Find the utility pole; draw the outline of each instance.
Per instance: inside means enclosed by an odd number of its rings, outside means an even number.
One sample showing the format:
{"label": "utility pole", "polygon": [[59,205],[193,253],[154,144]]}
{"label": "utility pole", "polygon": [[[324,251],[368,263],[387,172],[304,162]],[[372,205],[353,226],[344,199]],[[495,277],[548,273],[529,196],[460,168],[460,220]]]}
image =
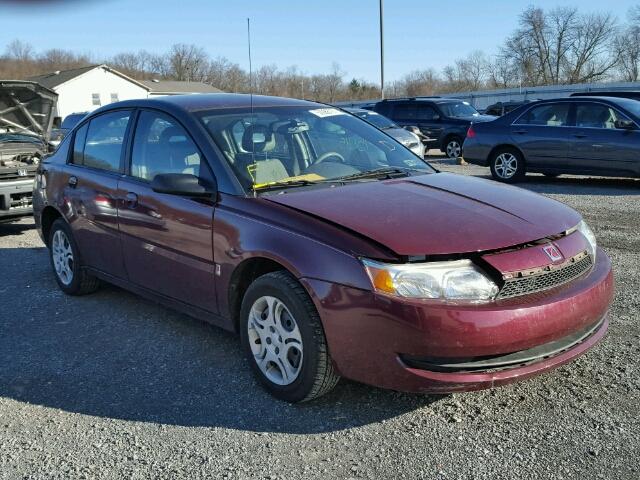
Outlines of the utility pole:
{"label": "utility pole", "polygon": [[384,40],[383,17],[383,0],[379,0],[379,15],[380,37],[380,81],[381,95],[381,99],[385,99],[384,88]]}

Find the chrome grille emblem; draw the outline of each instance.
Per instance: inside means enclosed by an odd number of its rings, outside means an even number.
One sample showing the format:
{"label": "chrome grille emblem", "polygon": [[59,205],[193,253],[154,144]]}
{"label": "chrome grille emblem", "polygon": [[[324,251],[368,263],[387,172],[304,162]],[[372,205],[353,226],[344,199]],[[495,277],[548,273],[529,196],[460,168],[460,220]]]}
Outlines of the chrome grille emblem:
{"label": "chrome grille emblem", "polygon": [[552,262],[556,262],[563,259],[563,257],[559,250],[555,245],[551,244],[547,245],[545,245],[542,249]]}

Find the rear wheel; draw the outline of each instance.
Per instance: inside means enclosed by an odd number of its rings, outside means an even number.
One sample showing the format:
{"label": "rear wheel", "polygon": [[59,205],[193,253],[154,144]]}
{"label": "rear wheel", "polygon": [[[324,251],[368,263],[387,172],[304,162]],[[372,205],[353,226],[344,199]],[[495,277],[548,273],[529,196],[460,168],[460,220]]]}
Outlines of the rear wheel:
{"label": "rear wheel", "polygon": [[50,231],[49,242],[49,251],[51,264],[53,268],[56,281],[60,289],[65,293],[71,295],[81,295],[93,292],[99,287],[99,280],[86,272],[81,266],[79,251],[74,239],[70,228],[66,222],[62,219],[57,219],[53,224]]}
{"label": "rear wheel", "polygon": [[493,178],[499,181],[509,183],[520,181],[524,177],[526,172],[524,159],[518,150],[508,148],[500,149],[494,153],[490,161],[490,167]]}
{"label": "rear wheel", "polygon": [[445,147],[445,151],[446,155],[450,158],[455,159],[460,157],[462,153],[462,139],[458,137],[451,137],[447,139]]}
{"label": "rear wheel", "polygon": [[244,297],[241,309],[241,335],[243,346],[256,377],[269,393],[278,398],[290,402],[298,402],[311,400],[325,394],[335,386],[339,379],[330,358],[324,333],[319,316],[313,303],[304,289],[289,273],[280,271],[266,274],[260,277],[251,284]]}

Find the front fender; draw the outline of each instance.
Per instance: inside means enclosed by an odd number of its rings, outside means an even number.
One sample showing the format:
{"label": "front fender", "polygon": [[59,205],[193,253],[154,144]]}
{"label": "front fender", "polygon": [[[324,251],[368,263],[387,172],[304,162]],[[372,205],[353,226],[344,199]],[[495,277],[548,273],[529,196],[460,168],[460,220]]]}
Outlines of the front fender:
{"label": "front fender", "polygon": [[347,252],[304,234],[266,220],[232,210],[217,209],[214,218],[214,260],[220,269],[217,281],[218,302],[222,316],[231,317],[231,311],[228,294],[234,272],[244,262],[250,259],[268,259],[281,265],[297,278],[310,278],[344,285],[361,289],[371,289],[371,285],[365,271],[356,254]]}

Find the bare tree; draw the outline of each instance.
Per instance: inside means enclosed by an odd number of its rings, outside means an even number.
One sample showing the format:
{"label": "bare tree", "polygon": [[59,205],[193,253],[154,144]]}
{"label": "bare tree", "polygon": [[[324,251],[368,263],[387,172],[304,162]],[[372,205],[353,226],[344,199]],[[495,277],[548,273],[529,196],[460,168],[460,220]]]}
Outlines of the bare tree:
{"label": "bare tree", "polygon": [[610,13],[588,14],[579,14],[576,8],[560,7],[547,12],[539,8],[530,7],[520,16],[520,26],[513,35],[509,37],[501,54],[516,67],[525,85],[542,85],[596,81],[605,78],[619,61],[613,51],[611,39],[615,37],[617,27],[616,20]]}
{"label": "bare tree", "polygon": [[474,51],[466,57],[455,61],[453,65],[445,67],[443,71],[445,83],[444,88],[449,91],[462,91],[477,90],[485,85],[488,69],[488,62],[484,54],[480,51]]}
{"label": "bare tree", "polygon": [[346,73],[342,70],[340,66],[337,62],[333,62],[331,72],[326,76],[327,101],[331,103],[332,102],[336,101],[338,94],[339,89],[343,86],[343,78]]}
{"label": "bare tree", "polygon": [[406,75],[392,85],[392,91],[395,96],[404,95],[411,96],[432,95],[436,93],[440,90],[441,81],[434,69],[426,69],[424,70],[416,70]]}
{"label": "bare tree", "polygon": [[640,80],[640,4],[629,11],[629,24],[617,36],[614,41],[614,50],[618,58],[618,64],[617,69],[623,81],[636,81]]}
{"label": "bare tree", "polygon": [[194,45],[184,44],[176,44],[172,46],[167,59],[167,64],[173,77],[177,80],[186,81],[200,81],[205,77],[208,64],[208,56],[203,48]]}
{"label": "bare tree", "polygon": [[9,43],[6,47],[5,52],[5,56],[10,59],[19,61],[23,62],[27,62],[33,59],[34,55],[34,50],[32,46],[28,43],[22,41],[17,38]]}
{"label": "bare tree", "polygon": [[520,74],[516,65],[503,55],[497,55],[493,60],[488,63],[488,75],[487,86],[490,88],[504,89],[518,86],[520,82]]}

